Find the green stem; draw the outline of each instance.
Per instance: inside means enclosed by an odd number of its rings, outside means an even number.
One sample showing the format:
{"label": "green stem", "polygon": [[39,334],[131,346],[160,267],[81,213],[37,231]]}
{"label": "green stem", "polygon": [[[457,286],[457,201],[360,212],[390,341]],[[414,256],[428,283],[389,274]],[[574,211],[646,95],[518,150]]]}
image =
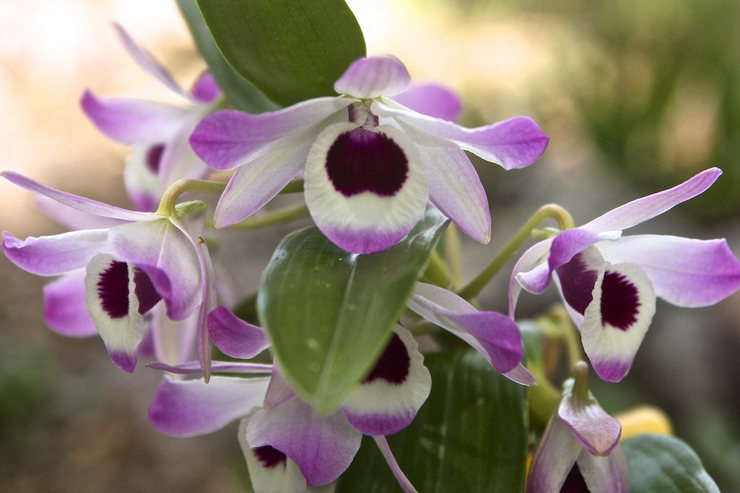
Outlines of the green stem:
{"label": "green stem", "polygon": [[226,184],[221,182],[190,179],[180,179],[171,185],[164,193],[160,201],[156,214],[164,216],[171,216],[175,214],[175,206],[180,195],[189,191],[197,191],[209,193],[220,194],[224,191]]}
{"label": "green stem", "polygon": [[572,217],[564,208],[556,204],[546,204],[538,209],[519,229],[485,268],[469,283],[457,293],[462,297],[469,300],[477,296],[480,292],[528,239],[532,231],[547,219],[553,219],[557,221],[560,230],[574,228],[574,223]]}
{"label": "green stem", "polygon": [[298,206],[282,209],[267,213],[263,215],[250,217],[225,229],[234,230],[232,229],[245,230],[254,229],[290,221],[307,215],[309,211],[306,205],[302,204]]}
{"label": "green stem", "polygon": [[535,386],[528,387],[528,397],[530,414],[540,427],[544,428],[554,411],[558,408],[561,398],[561,392],[552,385],[544,374],[531,367],[530,370],[538,382]]}
{"label": "green stem", "polygon": [[564,307],[561,306],[553,310],[553,314],[557,319],[557,326],[561,329],[568,356],[569,366],[572,368],[576,367],[585,357],[581,348],[580,339],[578,331]]}
{"label": "green stem", "polygon": [[462,250],[458,228],[454,224],[450,224],[447,228],[444,234],[444,248],[446,255],[448,265],[450,269],[453,282],[452,286],[456,288],[462,285],[464,277],[462,255]]}
{"label": "green stem", "polygon": [[430,256],[430,262],[423,276],[430,282],[438,286],[445,288],[451,285],[453,281],[444,262],[436,250],[433,250]]}

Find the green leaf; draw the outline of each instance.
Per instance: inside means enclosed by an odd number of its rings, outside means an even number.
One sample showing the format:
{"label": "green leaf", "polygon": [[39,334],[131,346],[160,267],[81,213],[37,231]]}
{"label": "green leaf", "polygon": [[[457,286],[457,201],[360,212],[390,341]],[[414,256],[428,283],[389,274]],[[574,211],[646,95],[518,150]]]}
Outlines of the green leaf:
{"label": "green leaf", "polygon": [[684,442],[674,437],[655,434],[642,434],[623,440],[622,445],[628,461],[630,481],[630,488],[633,493],[662,492],[690,493],[697,492],[720,492],[713,479],[709,476],[695,452]]}
{"label": "green leaf", "polygon": [[252,113],[258,113],[277,109],[278,105],[271,101],[252,84],[229,65],[223,57],[206,25],[196,0],[177,0],[178,5],[199,50],[208,65],[210,71],[218,83],[228,100],[235,108]]}
{"label": "green leaf", "polygon": [[356,19],[343,0],[199,0],[198,4],[214,39],[224,57],[238,73],[253,83],[272,100],[286,106],[304,100],[321,96],[334,95],[333,84],[352,62],[366,54],[364,38]]}
{"label": "green leaf", "polygon": [[[437,354],[426,356],[425,363],[432,375],[432,390],[430,396],[411,425],[401,432],[389,438],[389,444],[400,466],[414,486],[421,492],[498,492],[507,493],[523,491],[524,484],[527,438],[527,422],[526,389],[494,372],[490,366],[476,351],[466,351],[453,354]],[[364,492],[387,492],[400,490],[372,439],[366,438],[361,449],[348,470],[340,479],[337,492],[341,493]]]}
{"label": "green leaf", "polygon": [[438,211],[430,210],[404,240],[386,251],[368,255],[350,254],[331,243],[317,228],[309,228],[290,234],[281,241],[265,271],[258,294],[257,306],[260,321],[266,330],[284,374],[298,392],[320,412],[328,412],[336,408],[351,389],[368,373],[379,356],[397,319],[400,315],[416,281],[428,262],[429,254],[438,239],[446,220]]}

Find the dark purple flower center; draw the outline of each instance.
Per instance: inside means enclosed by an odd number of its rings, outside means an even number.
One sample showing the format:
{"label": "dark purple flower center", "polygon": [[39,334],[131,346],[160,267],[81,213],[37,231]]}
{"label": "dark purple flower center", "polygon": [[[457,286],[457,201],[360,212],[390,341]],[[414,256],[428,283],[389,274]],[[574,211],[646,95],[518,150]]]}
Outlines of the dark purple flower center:
{"label": "dark purple flower center", "polygon": [[576,462],[571,469],[564,483],[561,488],[560,493],[589,493],[588,487]]}
{"label": "dark purple flower center", "polygon": [[602,325],[608,324],[621,330],[626,331],[637,321],[637,316],[640,304],[637,287],[630,280],[620,273],[607,271],[604,276],[602,284],[601,307]]}
{"label": "dark purple flower center", "polygon": [[365,379],[362,383],[370,383],[377,379],[382,379],[392,384],[398,385],[403,383],[407,378],[410,368],[410,357],[407,349],[405,345],[397,334],[393,333],[390,341],[384,352],[369,375]]}
{"label": "dark purple flower center", "polygon": [[556,271],[560,280],[563,295],[568,304],[582,315],[592,300],[592,292],[599,273],[594,270],[590,270],[583,258],[582,254],[578,253],[571,261],[557,269]]}
{"label": "dark purple flower center", "polygon": [[339,135],[329,149],[326,158],[326,170],[335,189],[347,197],[368,191],[381,196],[392,196],[400,190],[407,179],[408,171],[408,160],[401,147],[385,134],[360,127]]}
{"label": "dark purple flower center", "polygon": [[147,166],[153,174],[158,174],[160,167],[161,163],[161,159],[164,151],[164,144],[157,144],[149,147],[146,153],[145,160]]}
{"label": "dark purple flower center", "polygon": [[286,457],[283,453],[269,445],[265,445],[252,449],[255,455],[265,468],[271,468],[281,464],[285,464]]}
{"label": "dark purple flower center", "polygon": [[[128,315],[129,309],[129,288],[128,267],[125,262],[113,261],[107,269],[101,273],[97,283],[98,295],[100,297],[103,310],[113,319],[122,318]],[[150,310],[161,298],[155,289],[149,277],[140,268],[134,267],[135,294],[139,302],[139,313],[143,314]]]}

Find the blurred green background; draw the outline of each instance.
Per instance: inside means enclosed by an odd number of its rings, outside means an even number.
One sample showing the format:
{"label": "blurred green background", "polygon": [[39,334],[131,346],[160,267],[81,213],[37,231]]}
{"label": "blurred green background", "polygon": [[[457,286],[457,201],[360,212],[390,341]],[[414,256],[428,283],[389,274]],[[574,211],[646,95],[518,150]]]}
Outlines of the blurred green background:
{"label": "blurred green background", "polygon": [[[464,101],[463,123],[475,126],[523,113],[535,118],[552,138],[544,158],[526,170],[506,173],[492,166],[478,166],[492,204],[495,240],[488,247],[466,242],[467,274],[472,277],[529,214],[543,203],[557,201],[570,210],[579,224],[623,202],[674,185],[708,166],[720,166],[725,173],[709,192],[636,230],[708,239],[725,236],[736,253],[740,252],[740,4],[733,0],[575,1],[485,0],[357,0],[349,2],[366,34],[369,53],[393,53],[405,62],[415,80],[444,82],[460,93]],[[237,491],[246,475],[235,438],[235,426],[207,438],[184,440],[160,436],[146,423],[146,409],[159,375],[141,366],[132,380],[110,364],[99,340],[68,340],[47,331],[41,316],[41,279],[22,272],[2,257],[0,264],[0,461],[0,491]],[[78,0],[55,3],[36,0],[4,6],[0,19],[0,112],[0,163],[60,188],[128,206],[120,181],[125,148],[102,137],[82,116],[76,101],[86,86],[106,96],[171,97],[132,64],[116,41],[108,21],[117,20],[167,64],[186,86],[203,67],[171,2]],[[663,302],[629,375],[620,385],[596,384],[595,393],[609,411],[616,412],[637,403],[653,403],[667,410],[680,436],[695,448],[723,491],[740,491],[740,357],[740,295],[712,307],[694,310],[672,308]],[[0,226],[20,237],[56,233],[62,230],[33,210],[31,197],[1,182]],[[236,237],[238,245],[223,248],[229,261],[240,262],[239,288],[252,291],[273,248],[286,229]],[[483,307],[505,311],[506,279],[499,279],[483,292]],[[523,296],[519,316],[535,315],[557,298],[551,293],[539,298]],[[250,243],[250,259],[243,259],[243,241]]]}

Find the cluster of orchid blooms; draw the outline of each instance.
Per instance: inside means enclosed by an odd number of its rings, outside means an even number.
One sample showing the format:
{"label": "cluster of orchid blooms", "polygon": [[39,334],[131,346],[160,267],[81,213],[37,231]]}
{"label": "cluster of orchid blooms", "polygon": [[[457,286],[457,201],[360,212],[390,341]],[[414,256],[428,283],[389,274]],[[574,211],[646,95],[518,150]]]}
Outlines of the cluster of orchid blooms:
{"label": "cluster of orchid blooms", "polygon": [[[461,105],[453,93],[438,85],[411,86],[407,69],[394,57],[376,56],[355,60],[333,86],[338,96],[313,99],[269,113],[251,114],[222,108],[227,104],[213,77],[205,72],[188,92],[120,27],[115,26],[126,49],[141,67],[187,101],[180,106],[140,100],[100,98],[88,90],[81,98],[82,109],[99,130],[116,141],[132,145],[125,171],[125,186],[137,210],[128,210],[50,188],[15,172],[5,171],[1,176],[39,196],[38,206],[71,231],[57,235],[19,239],[5,231],[2,250],[11,261],[32,274],[57,277],[43,289],[46,324],[58,333],[75,337],[99,334],[114,364],[133,373],[138,357],[155,355],[152,367],[166,371],[148,414],[155,429],[176,436],[203,435],[240,419],[238,436],[255,491],[299,491],[331,484],[348,468],[359,448],[362,435],[372,435],[403,491],[415,491],[394,459],[385,437],[408,427],[429,395],[432,381],[412,332],[398,324],[375,367],[332,414],[319,414],[293,390],[277,364],[211,360],[211,343],[230,358],[250,360],[270,347],[263,329],[236,317],[225,305],[234,303],[217,278],[208,246],[207,207],[203,201],[177,201],[183,192],[221,193],[213,218],[216,227],[226,228],[254,214],[295,180],[302,180],[307,208],[320,231],[340,248],[357,255],[384,251],[404,238],[429,208],[436,208],[472,239],[485,243],[490,240],[491,220],[485,191],[466,151],[508,169],[530,166],[544,151],[549,140],[534,121],[522,116],[470,130],[454,123]],[[625,377],[654,315],[657,297],[682,307],[708,306],[729,296],[740,287],[740,263],[723,240],[702,240],[660,235],[622,236],[622,231],[654,217],[708,189],[722,172],[714,167],[673,188],[629,202],[577,228],[571,223],[531,246],[516,263],[509,282],[509,314],[479,310],[458,293],[419,281],[407,305],[412,312],[467,342],[489,362],[493,370],[525,386],[538,384],[523,362],[522,337],[515,320],[515,309],[521,290],[540,295],[553,281],[580,335],[585,352],[599,378],[616,383]],[[562,400],[540,441],[529,472],[528,489],[535,492],[558,491],[576,467],[590,491],[623,491],[628,488],[625,458],[619,446],[620,424],[600,408],[585,384],[588,368],[581,362],[565,386]],[[227,184],[204,180],[212,171],[234,170]]]}

